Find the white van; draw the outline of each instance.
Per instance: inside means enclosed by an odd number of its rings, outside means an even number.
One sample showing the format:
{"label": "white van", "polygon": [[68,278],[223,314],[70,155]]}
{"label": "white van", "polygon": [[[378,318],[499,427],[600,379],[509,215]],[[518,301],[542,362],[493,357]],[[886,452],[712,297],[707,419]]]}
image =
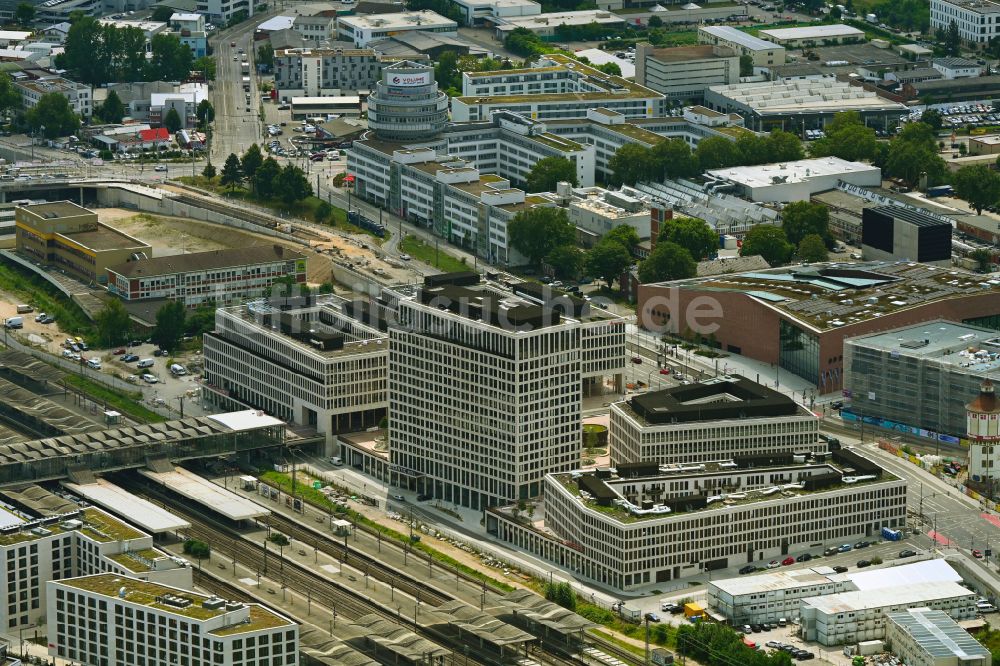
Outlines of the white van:
{"label": "white van", "polygon": [[97,370],[102,370],[102,364],[100,358],[91,358],[87,360],[87,365],[91,368]]}
{"label": "white van", "polygon": [[150,358],[146,358],[140,360],[137,365],[138,368],[148,368],[154,366],[154,359]]}
{"label": "white van", "polygon": [[9,317],[4,320],[4,326],[9,329],[18,329],[23,328],[23,317],[19,316]]}
{"label": "white van", "polygon": [[186,375],[186,369],[180,364],[175,363],[169,366],[169,370],[173,375],[177,376],[181,376]]}

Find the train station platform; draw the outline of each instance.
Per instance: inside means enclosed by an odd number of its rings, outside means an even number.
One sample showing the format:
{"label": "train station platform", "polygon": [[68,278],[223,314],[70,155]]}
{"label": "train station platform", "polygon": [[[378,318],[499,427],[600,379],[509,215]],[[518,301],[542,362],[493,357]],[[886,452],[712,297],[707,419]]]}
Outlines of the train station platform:
{"label": "train station platform", "polygon": [[187,470],[178,467],[169,472],[157,472],[146,469],[138,469],[139,473],[158,485],[195,502],[234,521],[240,521],[264,517],[270,514],[270,510],[250,500],[233,493]]}
{"label": "train station platform", "polygon": [[111,482],[104,479],[97,479],[95,483],[83,484],[64,482],[63,486],[72,492],[138,526],[148,533],[155,534],[174,532],[191,527],[190,522],[143,498],[137,496]]}

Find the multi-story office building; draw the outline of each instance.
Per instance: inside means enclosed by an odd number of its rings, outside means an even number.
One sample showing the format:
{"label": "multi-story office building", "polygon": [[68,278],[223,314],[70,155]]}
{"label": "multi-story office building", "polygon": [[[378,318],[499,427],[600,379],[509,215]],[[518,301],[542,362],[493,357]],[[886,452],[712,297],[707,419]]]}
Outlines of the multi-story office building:
{"label": "multi-story office building", "polygon": [[739,54],[726,46],[703,45],[666,48],[657,48],[645,42],[638,45],[636,51],[636,83],[661,93],[668,99],[675,102],[701,101],[708,87],[739,83]]}
{"label": "multi-story office building", "polygon": [[272,299],[216,310],[216,330],[203,336],[204,373],[203,400],[224,409],[244,409],[248,406],[263,410],[285,421],[313,427],[331,437],[336,433],[356,431],[377,425],[386,412],[386,377],[388,342],[385,334],[344,314],[334,303],[303,299]]}
{"label": "multi-story office building", "polygon": [[903,612],[913,608],[926,608],[942,612],[955,620],[967,620],[977,617],[975,593],[955,582],[908,582],[893,588],[880,589],[876,595],[869,590],[847,592],[805,599],[800,604],[801,637],[825,645],[853,644],[864,641],[884,639],[886,635],[889,614]]}
{"label": "multi-story office building", "polygon": [[640,395],[612,405],[609,437],[611,464],[647,462],[668,463],[685,463],[721,460],[783,451],[820,452],[827,446],[819,440],[819,419],[807,409],[782,393],[743,378],[721,377],[698,383]]}
{"label": "multi-story office building", "polygon": [[844,344],[845,390],[849,396],[848,411],[869,421],[881,420],[885,426],[928,436],[948,435],[955,442],[966,436],[968,426],[966,405],[979,396],[984,381],[1000,382],[1000,335],[994,330],[939,320],[848,338]]}
{"label": "multi-story office building", "polygon": [[16,233],[15,240],[17,252],[36,261],[59,267],[85,282],[107,282],[107,267],[151,256],[151,246],[98,222],[97,214],[68,201],[18,206],[15,210]]}
{"label": "multi-story office building", "polygon": [[541,5],[533,0],[453,0],[463,13],[464,23],[469,26],[481,26],[493,19],[505,19],[521,17],[536,16],[541,13]]}
{"label": "multi-story office building", "polygon": [[262,605],[224,600],[169,586],[111,574],[101,574],[48,583],[47,589],[48,605],[47,624],[50,655],[86,664],[109,666],[295,666],[298,662],[299,639],[298,625],[288,618]]}
{"label": "multi-story office building", "polygon": [[255,4],[249,0],[197,0],[195,10],[199,13],[204,15],[209,19],[224,24],[230,20],[237,13],[244,12],[247,17],[254,16]]}
{"label": "multi-story office building", "polygon": [[438,86],[434,78],[434,66],[426,64],[421,64],[411,61],[400,61],[384,68],[381,79],[368,99],[368,125],[378,138],[396,141],[411,140],[437,136],[448,122],[448,96]]}
{"label": "multi-story office building", "polygon": [[274,56],[275,86],[281,99],[290,99],[296,97],[315,97],[339,95],[348,91],[371,90],[381,78],[382,70],[385,65],[397,62],[397,58],[381,56],[370,49],[315,48],[290,48],[276,50]]}
{"label": "multi-story office building", "polygon": [[189,563],[178,557],[169,555],[153,548],[153,537],[126,524],[97,508],[90,507],[62,515],[28,521],[5,510],[0,510],[3,526],[0,536],[0,563],[5,573],[0,579],[0,625],[10,632],[21,628],[44,623],[46,615],[46,596],[44,586],[46,582],[105,572],[116,575],[126,575],[186,588],[192,587],[192,573]]}
{"label": "multi-story office building", "polygon": [[388,295],[397,314],[397,325],[390,327],[389,388],[389,447],[391,464],[410,475],[408,482],[424,494],[474,509],[522,500],[539,495],[545,474],[573,469],[579,460],[581,397],[607,374],[622,372],[624,364],[624,320],[591,308],[588,302],[524,284],[514,293],[481,282],[477,273],[457,273],[428,277],[422,286],[393,288]]}
{"label": "multi-story office building", "polygon": [[340,16],[337,20],[338,38],[343,41],[354,42],[357,47],[366,47],[371,42],[381,40],[396,34],[412,31],[420,31],[449,34],[453,36],[457,34],[458,24],[454,21],[429,10],[367,15]]}
{"label": "multi-story office building", "polygon": [[601,584],[623,590],[672,581],[744,563],[756,563],[803,552],[820,546],[878,534],[882,527],[903,527],[906,519],[906,483],[849,449],[811,455],[805,462],[795,463],[790,452],[728,463],[668,466],[654,463],[621,464],[611,469],[547,474],[544,481],[544,502],[536,503],[534,516],[544,516],[544,528],[526,524],[514,515],[515,506],[488,509],[485,529],[501,540]]}
{"label": "multi-story office building", "polygon": [[43,96],[52,93],[62,94],[67,100],[74,113],[84,119],[91,117],[93,106],[93,101],[90,87],[59,76],[46,76],[38,79],[16,81],[14,85],[21,95],[22,106],[26,109],[34,108]]}
{"label": "multi-story office building", "polygon": [[451,99],[452,120],[456,122],[487,120],[494,111],[504,110],[522,113],[534,120],[587,118],[590,110],[600,106],[629,118],[644,118],[664,116],[666,108],[665,98],[662,93],[618,76],[609,75],[566,56],[556,54],[543,56],[531,68],[463,74],[463,96]]}
{"label": "multi-story office building", "polygon": [[700,43],[729,48],[740,56],[751,56],[755,67],[771,67],[783,65],[785,61],[786,51],[784,47],[757,37],[737,28],[730,26],[703,26],[698,28],[698,38]]}
{"label": "multi-story office building", "polygon": [[891,612],[886,615],[886,642],[891,652],[910,666],[992,666],[992,653],[944,611],[925,608],[912,608],[905,611]]}
{"label": "multi-story office building", "polygon": [[932,30],[942,29],[947,31],[952,23],[956,23],[960,36],[964,41],[972,43],[988,43],[1000,34],[1000,4],[991,0],[930,0],[930,26]]}
{"label": "multi-story office building", "polygon": [[208,304],[224,305],[270,294],[274,280],[290,278],[295,282],[304,284],[306,280],[306,256],[281,245],[275,244],[176,255],[133,261],[107,268],[108,291],[127,301],[158,299],[177,299],[190,308]]}

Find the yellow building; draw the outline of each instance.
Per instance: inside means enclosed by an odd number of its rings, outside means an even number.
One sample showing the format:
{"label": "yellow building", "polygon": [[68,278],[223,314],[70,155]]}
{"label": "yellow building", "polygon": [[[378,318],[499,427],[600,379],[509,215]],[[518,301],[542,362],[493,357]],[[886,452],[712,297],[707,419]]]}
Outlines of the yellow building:
{"label": "yellow building", "polygon": [[107,267],[126,263],[137,258],[152,256],[151,246],[99,222],[96,213],[69,201],[20,206],[15,209],[16,237],[15,246],[18,253],[35,261],[59,268],[76,278],[88,283],[95,282],[105,283],[107,279]]}

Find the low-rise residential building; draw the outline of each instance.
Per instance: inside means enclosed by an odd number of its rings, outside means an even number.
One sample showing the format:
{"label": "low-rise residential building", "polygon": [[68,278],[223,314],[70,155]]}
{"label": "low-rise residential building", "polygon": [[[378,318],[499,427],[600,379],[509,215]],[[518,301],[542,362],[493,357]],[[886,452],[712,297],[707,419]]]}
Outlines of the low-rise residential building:
{"label": "low-rise residential building", "polygon": [[530,68],[463,74],[463,96],[451,99],[452,121],[463,122],[489,119],[491,112],[504,110],[518,112],[536,120],[586,118],[590,110],[601,107],[630,118],[646,118],[666,115],[666,98],[662,93],[618,76],[609,75],[566,56],[552,53],[541,58]]}
{"label": "low-rise residential building", "polygon": [[819,419],[807,409],[782,393],[744,378],[724,376],[697,383],[643,394],[612,405],[609,435],[611,464],[648,462],[669,463],[689,463],[773,455],[779,452],[817,452],[825,450],[826,445],[819,440]]}
{"label": "low-rise residential building", "polygon": [[498,40],[503,41],[508,34],[517,29],[524,29],[532,32],[544,39],[551,40],[556,37],[556,30],[559,26],[578,27],[593,25],[599,25],[611,28],[620,28],[625,26],[626,21],[623,17],[604,9],[587,9],[589,10],[567,11],[539,14],[526,14],[519,16],[511,15],[489,19],[495,26],[495,32]]}
{"label": "low-rise residential building", "polygon": [[221,599],[170,586],[106,573],[48,583],[47,590],[49,610],[46,621],[50,655],[86,664],[105,663],[109,666],[124,666],[144,661],[151,664],[176,663],[180,666],[215,664],[222,666],[251,666],[262,663],[294,666],[299,663],[298,625],[288,618],[261,605]]}
{"label": "low-rise residential building", "polygon": [[199,58],[207,55],[207,35],[205,27],[205,18],[202,14],[183,12],[177,12],[171,15],[169,22],[170,30],[180,41],[191,49],[194,58]]}
{"label": "low-rise residential building", "polygon": [[992,662],[992,653],[944,611],[927,608],[911,608],[905,611],[891,612],[886,615],[886,642],[891,652],[910,666],[990,666]]}
{"label": "low-rise residential building", "polygon": [[930,29],[935,30],[948,30],[952,23],[956,23],[961,39],[967,43],[978,44],[988,43],[1000,34],[1000,4],[992,0],[930,0]]}
{"label": "low-rise residential building", "polygon": [[292,29],[303,36],[307,41],[318,42],[329,40],[334,33],[336,28],[337,22],[336,12],[329,12],[325,11],[312,15],[296,15],[292,25]]}
{"label": "low-rise residential building", "polygon": [[492,19],[522,18],[541,14],[541,5],[533,0],[452,0],[462,11],[465,24],[469,26],[480,26]]}
{"label": "low-rise residential building", "polygon": [[216,310],[216,330],[204,335],[204,400],[225,410],[230,407],[261,409],[288,422],[311,427],[331,438],[338,433],[353,432],[376,426],[386,414],[387,403],[386,382],[389,345],[386,334],[347,315],[333,302],[320,302],[310,298],[287,299],[273,298]]}
{"label": "low-rise residential building", "polygon": [[429,10],[389,14],[341,16],[337,19],[338,38],[352,43],[359,47],[366,47],[371,42],[383,39],[395,34],[408,31],[424,31],[456,35],[458,26],[456,22]]}
{"label": "low-rise residential building", "polygon": [[946,79],[952,79],[972,77],[979,77],[983,70],[983,66],[975,61],[957,57],[950,57],[948,58],[937,58],[932,61],[932,67],[939,72]]}
{"label": "low-rise residential building", "polygon": [[854,43],[866,41],[863,30],[842,24],[832,24],[790,28],[772,28],[759,31],[761,38],[789,48]]}
{"label": "low-rise residential building", "polygon": [[786,53],[784,47],[774,43],[754,36],[740,29],[730,26],[700,26],[698,30],[698,38],[700,43],[729,48],[740,56],[751,56],[755,67],[770,67],[784,65]]}
{"label": "low-rise residential building", "polygon": [[172,255],[134,261],[107,267],[108,291],[127,301],[170,299],[180,300],[188,307],[196,307],[206,304],[226,304],[269,295],[274,280],[290,278],[298,284],[306,281],[306,256],[281,245],[273,244]]}
{"label": "low-rise residential building", "polygon": [[85,283],[106,283],[108,267],[152,256],[151,246],[99,222],[97,214],[68,201],[18,206],[15,210],[16,231],[15,244],[17,252],[35,261],[64,270]]}
{"label": "low-rise residential building", "polygon": [[805,462],[775,463],[764,458],[722,464],[667,465],[651,462],[618,465],[614,468],[548,474],[544,481],[544,500],[535,504],[533,522],[522,521],[511,506],[487,509],[486,530],[498,539],[603,585],[624,591],[688,578],[743,563],[755,563],[801,553],[818,546],[878,534],[882,527],[899,528],[906,522],[906,483],[849,448],[799,457]]}
{"label": "low-rise residential building", "polygon": [[21,95],[22,104],[26,110],[34,108],[42,97],[47,94],[56,93],[63,95],[68,101],[74,113],[85,119],[91,116],[93,109],[91,90],[90,86],[78,83],[57,75],[51,75],[36,79],[22,80],[15,81],[14,85]]}
{"label": "low-rise residential building", "polygon": [[804,639],[826,645],[849,644],[886,638],[888,615],[914,608],[928,608],[941,611],[956,621],[976,618],[976,594],[956,582],[931,582],[927,583],[909,583],[890,588],[883,588],[875,595],[869,590],[846,592],[801,600],[800,609],[801,634]]}
{"label": "low-rise residential building", "polygon": [[739,54],[728,47],[707,45],[657,48],[647,43],[640,43],[636,50],[636,82],[663,94],[672,101],[702,100],[705,90],[711,86],[725,86],[739,81]]}

